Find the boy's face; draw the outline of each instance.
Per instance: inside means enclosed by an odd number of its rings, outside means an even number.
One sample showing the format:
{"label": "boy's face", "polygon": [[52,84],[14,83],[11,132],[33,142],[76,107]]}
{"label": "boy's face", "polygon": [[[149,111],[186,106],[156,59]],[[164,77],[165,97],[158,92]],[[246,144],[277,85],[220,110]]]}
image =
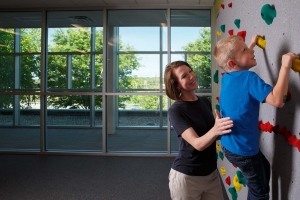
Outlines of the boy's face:
{"label": "boy's face", "polygon": [[235,57],[233,60],[235,63],[235,70],[238,71],[244,70],[248,70],[253,67],[257,65],[254,53],[254,50],[251,49],[241,40],[237,41],[236,41],[234,45],[235,49]]}

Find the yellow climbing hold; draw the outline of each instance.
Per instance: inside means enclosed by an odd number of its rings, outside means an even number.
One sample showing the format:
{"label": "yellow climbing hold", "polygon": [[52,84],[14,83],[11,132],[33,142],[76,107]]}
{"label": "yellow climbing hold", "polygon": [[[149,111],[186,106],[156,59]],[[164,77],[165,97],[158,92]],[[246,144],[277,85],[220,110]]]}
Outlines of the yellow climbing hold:
{"label": "yellow climbing hold", "polygon": [[219,145],[217,142],[216,147],[217,151],[220,151],[221,149],[220,143]]}
{"label": "yellow climbing hold", "polygon": [[299,72],[300,70],[300,59],[294,59],[292,62],[292,70],[295,72]]}
{"label": "yellow climbing hold", "polygon": [[226,174],[226,170],[225,167],[220,167],[221,174],[224,175]]}
{"label": "yellow climbing hold", "polygon": [[238,191],[239,192],[242,188],[242,184],[240,184],[238,180],[238,176],[236,175],[235,175],[233,180],[233,184],[237,192]]}
{"label": "yellow climbing hold", "polygon": [[266,40],[264,38],[260,37],[258,37],[257,42],[257,46],[263,49],[265,49],[266,45]]}

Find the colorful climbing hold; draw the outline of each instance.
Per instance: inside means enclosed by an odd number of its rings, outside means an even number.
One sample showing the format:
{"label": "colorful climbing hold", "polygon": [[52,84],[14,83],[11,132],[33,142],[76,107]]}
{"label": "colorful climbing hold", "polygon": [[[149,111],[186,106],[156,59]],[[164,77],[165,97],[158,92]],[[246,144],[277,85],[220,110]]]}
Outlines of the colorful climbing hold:
{"label": "colorful climbing hold", "polygon": [[235,18],[234,23],[237,27],[238,28],[240,28],[240,19],[236,19]]}
{"label": "colorful climbing hold", "polygon": [[218,84],[219,80],[218,73],[219,75],[218,70],[216,70],[213,77],[214,82]]}
{"label": "colorful climbing hold", "polygon": [[244,185],[242,186],[246,186],[246,180],[241,171],[239,169],[236,173],[236,174],[238,178],[239,183],[242,184]]}
{"label": "colorful climbing hold", "polygon": [[238,176],[236,175],[235,175],[233,180],[233,184],[237,192],[238,191],[239,192],[242,188],[242,184],[240,184],[238,180]]}
{"label": "colorful climbing hold", "polygon": [[226,170],[225,167],[220,167],[221,174],[224,175],[226,174]]}
{"label": "colorful climbing hold", "polygon": [[226,8],[225,7],[224,4],[221,4],[222,9]]}
{"label": "colorful climbing hold", "polygon": [[292,70],[295,72],[299,72],[300,70],[300,59],[297,59],[297,58],[293,60],[292,63]]}
{"label": "colorful climbing hold", "polygon": [[224,24],[220,26],[221,31],[224,33],[225,31],[225,25]]}
{"label": "colorful climbing hold", "polygon": [[241,31],[236,34],[241,37],[242,37],[244,42],[245,42],[246,32],[247,31]]}
{"label": "colorful climbing hold", "polygon": [[228,31],[229,35],[233,35],[234,33],[233,29],[232,29]]}
{"label": "colorful climbing hold", "polygon": [[219,143],[216,143],[216,150],[219,151],[221,150],[221,147]]}
{"label": "colorful climbing hold", "polygon": [[235,187],[232,187],[228,188],[229,193],[231,194],[232,200],[237,200],[238,196],[237,192],[236,191]]}
{"label": "colorful climbing hold", "polygon": [[232,2],[230,2],[229,4],[228,2],[228,7],[232,8]]}
{"label": "colorful climbing hold", "polygon": [[217,30],[217,34],[219,37],[222,36],[222,32],[218,31]]}
{"label": "colorful climbing hold", "polygon": [[223,152],[219,151],[219,156],[222,161],[224,158]]}
{"label": "colorful climbing hold", "polygon": [[261,48],[264,49],[265,49],[266,45],[266,41],[263,37],[259,37],[258,36],[256,45]]}
{"label": "colorful climbing hold", "polygon": [[273,20],[276,16],[276,12],[275,7],[270,5],[271,4],[265,4],[261,9],[261,16],[263,20],[268,24],[266,25],[270,25],[273,21]]}
{"label": "colorful climbing hold", "polygon": [[220,113],[220,105],[216,104],[216,111],[217,109]]}
{"label": "colorful climbing hold", "polygon": [[229,175],[225,180],[225,181],[227,185],[231,185],[231,179]]}

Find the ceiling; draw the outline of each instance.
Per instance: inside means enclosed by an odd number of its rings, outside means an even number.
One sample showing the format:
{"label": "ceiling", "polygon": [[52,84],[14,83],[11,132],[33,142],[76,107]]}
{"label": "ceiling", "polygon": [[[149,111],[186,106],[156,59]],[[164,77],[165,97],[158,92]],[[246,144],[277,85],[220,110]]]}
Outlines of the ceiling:
{"label": "ceiling", "polygon": [[184,6],[188,7],[193,6],[213,6],[215,0],[0,0],[0,10],[7,9],[27,9],[42,8],[46,9],[53,8],[74,8],[107,7],[140,7],[163,6]]}

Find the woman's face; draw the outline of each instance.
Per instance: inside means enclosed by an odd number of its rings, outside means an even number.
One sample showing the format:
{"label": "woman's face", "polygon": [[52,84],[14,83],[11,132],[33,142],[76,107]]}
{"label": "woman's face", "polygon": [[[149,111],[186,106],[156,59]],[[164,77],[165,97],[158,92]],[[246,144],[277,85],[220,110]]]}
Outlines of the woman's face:
{"label": "woman's face", "polygon": [[185,65],[183,65],[177,68],[173,71],[177,78],[178,82],[178,88],[181,92],[188,91],[193,91],[197,89],[198,87],[198,85],[195,73],[192,70],[192,69]]}

